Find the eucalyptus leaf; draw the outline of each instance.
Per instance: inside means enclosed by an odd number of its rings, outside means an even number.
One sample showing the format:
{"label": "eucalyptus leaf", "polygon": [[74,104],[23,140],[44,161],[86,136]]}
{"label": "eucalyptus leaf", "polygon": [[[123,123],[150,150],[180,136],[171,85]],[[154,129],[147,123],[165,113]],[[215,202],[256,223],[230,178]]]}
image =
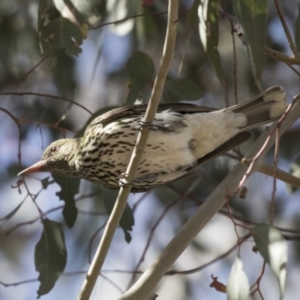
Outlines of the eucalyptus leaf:
{"label": "eucalyptus leaf", "polygon": [[[289,171],[292,175],[300,179],[300,155],[293,160],[293,161],[290,166]],[[286,186],[287,191],[291,194],[295,192],[298,188],[292,185],[287,183]]]}
{"label": "eucalyptus leaf", "polygon": [[225,85],[225,81],[224,72],[222,67],[220,55],[218,50],[219,34],[219,0],[201,0],[198,8],[199,26],[200,39],[204,49],[217,73],[219,80],[224,87]]}
{"label": "eucalyptus leaf", "polygon": [[199,21],[198,14],[198,9],[200,2],[200,0],[194,0],[194,1],[188,13],[188,27],[192,30]]}
{"label": "eucalyptus leaf", "polygon": [[298,5],[298,15],[296,19],[294,27],[295,31],[294,30],[295,34],[295,41],[298,51],[300,48],[300,2]]}
{"label": "eucalyptus leaf", "polygon": [[265,59],[264,50],[266,37],[267,9],[267,0],[237,0],[233,2],[236,15],[241,23],[244,33],[246,37],[246,42],[250,60],[252,70],[255,80],[259,80],[264,66]]}
{"label": "eucalyptus leaf", "polygon": [[69,19],[63,17],[53,4],[49,6],[49,1],[41,0],[39,5],[38,22],[39,43],[40,47],[41,53],[48,53],[54,50],[59,49],[64,49],[65,52],[70,55],[78,55],[81,51],[80,46],[87,35],[87,28],[88,28],[86,23],[78,24],[69,20]]}
{"label": "eucalyptus leaf", "polygon": [[39,274],[38,280],[40,281],[40,286],[37,292],[38,298],[42,295],[47,294],[54,286],[57,280],[65,269],[67,258],[67,252],[64,238],[64,234],[62,230],[61,224],[48,219],[44,219],[43,222],[43,231],[40,239],[36,245],[35,250],[35,267]]}
{"label": "eucalyptus leaf", "polygon": [[278,280],[281,297],[282,297],[284,291],[286,278],[287,250],[287,245],[285,240],[279,230],[269,225],[265,224],[260,224],[250,229],[259,252],[270,266],[276,276],[277,280]]}
{"label": "eucalyptus leaf", "polygon": [[60,176],[56,175],[52,175],[57,184],[61,187],[61,191],[57,192],[56,195],[59,196],[59,199],[64,201],[65,205],[62,212],[66,223],[69,228],[71,228],[74,226],[78,213],[78,209],[76,208],[75,199],[75,195],[78,193],[79,189],[80,179],[78,178],[73,178]]}
{"label": "eucalyptus leaf", "polygon": [[[131,232],[134,225],[134,217],[133,212],[131,208],[127,203],[119,224],[122,229],[123,229],[125,237],[126,243],[130,243],[132,236],[131,238],[130,230]],[[117,190],[112,190],[104,187],[102,188],[103,194],[103,199],[106,210],[109,215],[111,214],[117,198],[118,192]]]}
{"label": "eucalyptus leaf", "polygon": [[203,92],[200,86],[194,82],[187,79],[179,78],[181,79],[176,79],[168,80],[165,85],[165,87],[163,93],[163,97],[165,101],[175,102],[181,100],[197,100],[202,96]]}
{"label": "eucalyptus leaf", "polygon": [[127,96],[126,103],[126,105],[135,105],[138,101],[138,103],[142,103],[143,102],[143,98],[140,93],[139,89],[134,85],[129,85],[129,92]]}
{"label": "eucalyptus leaf", "polygon": [[155,73],[155,69],[154,64],[150,56],[147,54],[143,52],[139,51],[135,51],[129,59],[127,63],[127,68],[130,76],[130,80],[131,84],[136,86],[139,89],[143,89],[150,85],[153,82]]}
{"label": "eucalyptus leaf", "polygon": [[243,263],[242,261],[238,256],[235,260],[230,272],[227,285],[227,299],[230,300],[248,300],[249,298],[250,291],[250,287],[248,279],[244,271],[243,270]]}

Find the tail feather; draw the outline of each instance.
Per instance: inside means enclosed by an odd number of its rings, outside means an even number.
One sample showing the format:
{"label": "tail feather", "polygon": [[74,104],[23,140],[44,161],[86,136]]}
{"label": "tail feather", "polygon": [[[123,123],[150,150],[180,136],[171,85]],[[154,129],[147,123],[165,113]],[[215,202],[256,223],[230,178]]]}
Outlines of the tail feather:
{"label": "tail feather", "polygon": [[229,110],[238,113],[242,113],[246,115],[248,120],[247,124],[240,129],[244,130],[249,130],[260,125],[268,123],[275,121],[280,118],[286,109],[288,105],[286,101],[285,93],[282,87],[278,86],[273,86],[262,93],[253,99],[237,105],[230,107]]}

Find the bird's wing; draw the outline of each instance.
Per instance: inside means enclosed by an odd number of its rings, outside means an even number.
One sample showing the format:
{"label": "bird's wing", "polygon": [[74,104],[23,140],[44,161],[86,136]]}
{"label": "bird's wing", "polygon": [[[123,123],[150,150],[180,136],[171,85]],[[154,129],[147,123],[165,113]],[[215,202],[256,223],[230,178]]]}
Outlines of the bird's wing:
{"label": "bird's wing", "polygon": [[[213,151],[201,158],[197,160],[197,164],[194,166],[184,170],[180,170],[179,172],[165,173],[161,174],[157,173],[154,174],[150,173],[139,177],[134,180],[134,186],[132,190],[134,193],[146,191],[150,189],[143,187],[146,183],[153,182],[155,181],[168,183],[169,182],[187,177],[196,174],[201,170],[200,166],[203,164],[208,162],[216,157],[226,153],[231,150],[237,147],[249,139],[253,135],[249,132],[241,132],[234,137],[229,140]],[[159,187],[162,183],[157,183],[157,185],[153,184],[152,183],[151,188]]]}
{"label": "bird's wing", "polygon": [[[93,127],[101,124],[104,126],[112,122],[125,117],[129,117],[133,116],[142,115],[145,113],[147,107],[146,103],[142,105],[126,106],[113,109],[97,117],[90,123],[88,127]],[[178,112],[183,114],[186,113],[195,113],[208,112],[216,110],[216,108],[207,107],[194,105],[195,104],[179,103],[165,103],[159,105],[157,112],[159,112],[170,109]]]}
{"label": "bird's wing", "polygon": [[246,141],[252,136],[251,132],[241,132],[214,150],[206,155],[197,160],[197,166],[201,165],[215,158],[216,157],[228,152],[232,150],[240,145]]}

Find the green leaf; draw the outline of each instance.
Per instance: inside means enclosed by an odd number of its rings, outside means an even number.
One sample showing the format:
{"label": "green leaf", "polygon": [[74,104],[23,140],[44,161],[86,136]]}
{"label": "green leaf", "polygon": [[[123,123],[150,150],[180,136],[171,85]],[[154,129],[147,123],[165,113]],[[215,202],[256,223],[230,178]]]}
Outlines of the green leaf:
{"label": "green leaf", "polygon": [[56,195],[60,197],[59,198],[65,202],[65,205],[62,212],[66,223],[69,228],[72,228],[75,223],[78,213],[78,209],[76,208],[75,199],[75,195],[78,193],[79,189],[80,179],[76,178],[65,177],[54,175],[52,174],[53,179],[55,180],[57,184],[61,187],[61,191],[57,192]]}
{"label": "green leaf", "polygon": [[[300,155],[298,156],[297,156],[291,164],[289,170],[290,174],[300,179]],[[287,191],[291,194],[295,192],[298,188],[292,185],[287,183],[286,186]]]}
{"label": "green leaf", "polygon": [[41,182],[43,189],[47,189],[48,186],[52,183],[54,182],[49,181],[50,177],[49,176],[43,179],[42,180]]}
{"label": "green leaf", "polygon": [[298,51],[300,48],[300,2],[298,5],[298,15],[296,19],[294,27],[295,35],[295,41]]}
{"label": "green leaf", "polygon": [[150,85],[153,82],[155,73],[155,69],[154,64],[150,56],[143,52],[137,51],[135,51],[129,59],[127,63],[127,68],[130,75],[130,80],[131,84],[136,86],[139,89],[143,89]]}
{"label": "green leaf", "polygon": [[199,24],[199,29],[200,37],[204,50],[208,56],[212,64],[215,69],[220,82],[225,87],[225,79],[220,57],[219,50],[218,52],[219,30],[218,28],[219,26],[218,22],[219,18],[219,0],[201,0],[199,6],[198,10]]}
{"label": "green leaf", "polygon": [[140,93],[139,89],[134,85],[129,85],[129,92],[126,101],[126,105],[132,105],[136,104],[136,102],[142,103],[143,102],[143,98]]}
{"label": "green leaf", "polygon": [[273,227],[266,224],[262,224],[250,229],[259,252],[270,266],[276,276],[279,283],[280,293],[282,297],[284,291],[286,278],[287,249],[287,244],[280,232],[280,231]]}
{"label": "green leaf", "polygon": [[[126,242],[129,244],[132,238],[130,232],[128,231],[132,231],[132,227],[134,226],[134,217],[133,212],[131,208],[127,203],[126,206],[122,216],[119,224],[122,229],[123,229],[125,237]],[[115,190],[108,189],[104,187],[102,188],[103,194],[103,199],[105,208],[108,214],[110,215],[112,211],[115,204],[118,193],[118,192],[119,191]]]}
{"label": "green leaf", "polygon": [[248,279],[244,271],[243,270],[243,263],[242,261],[238,256],[235,260],[230,272],[227,285],[227,294],[228,300],[248,300],[249,298],[250,291],[250,287]]}
{"label": "green leaf", "polygon": [[194,28],[197,23],[199,22],[198,13],[198,9],[200,2],[200,0],[194,0],[194,1],[188,13],[188,18],[187,16],[188,22],[188,26],[190,30]]}
{"label": "green leaf", "polygon": [[168,185],[164,185],[156,188],[154,190],[157,197],[162,203],[168,205],[172,200],[173,202],[175,198],[176,199],[181,196],[180,192],[179,192],[173,188]]}
{"label": "green leaf", "polygon": [[182,100],[197,100],[201,97],[203,93],[201,88],[194,82],[187,79],[172,79],[174,80],[169,80],[166,82],[164,90],[163,95],[164,100],[171,102]]}
{"label": "green leaf", "polygon": [[57,280],[65,269],[67,258],[67,252],[65,244],[64,235],[62,229],[61,224],[50,220],[46,218],[43,222],[43,231],[41,237],[36,246],[35,251],[35,267],[39,274],[38,280],[40,281],[40,286],[37,292],[38,298],[42,295],[47,294],[54,286]]}
{"label": "green leaf", "polygon": [[265,58],[264,51],[266,35],[267,9],[267,0],[237,0],[233,2],[236,15],[241,23],[246,39],[250,62],[253,74],[256,81],[260,79],[264,64]]}
{"label": "green leaf", "polygon": [[60,13],[53,4],[49,4],[49,1],[41,0],[39,5],[38,22],[39,43],[40,47],[41,53],[48,53],[54,50],[59,49],[64,49],[67,54],[72,55],[77,55],[82,52],[79,46],[82,44],[83,39],[85,39],[87,34],[87,26],[86,22],[81,25],[72,22],[68,19],[62,17]]}

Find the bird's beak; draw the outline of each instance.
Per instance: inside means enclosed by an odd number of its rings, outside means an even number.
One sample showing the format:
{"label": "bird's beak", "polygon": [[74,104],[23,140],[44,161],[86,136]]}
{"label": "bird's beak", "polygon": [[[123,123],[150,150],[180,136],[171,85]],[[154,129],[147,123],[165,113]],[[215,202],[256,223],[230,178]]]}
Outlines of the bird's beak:
{"label": "bird's beak", "polygon": [[45,171],[46,161],[47,160],[42,160],[38,162],[27,168],[19,173],[18,176],[34,173],[41,172]]}

